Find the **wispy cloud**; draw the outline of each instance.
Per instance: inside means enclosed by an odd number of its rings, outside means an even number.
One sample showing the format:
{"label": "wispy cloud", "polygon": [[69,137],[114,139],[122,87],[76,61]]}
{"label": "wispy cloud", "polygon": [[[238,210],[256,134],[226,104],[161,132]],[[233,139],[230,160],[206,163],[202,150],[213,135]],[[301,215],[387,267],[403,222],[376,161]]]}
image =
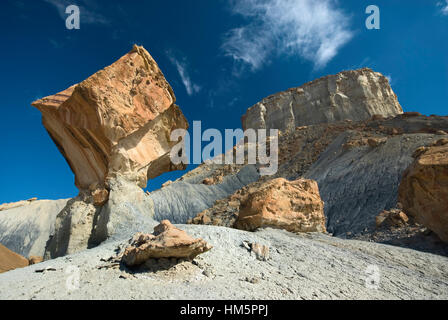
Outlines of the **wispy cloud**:
{"label": "wispy cloud", "polygon": [[70,5],[75,4],[79,6],[81,23],[92,24],[108,24],[109,20],[103,16],[100,12],[102,7],[93,0],[79,0],[75,3],[71,0],[43,0],[46,2],[54,6],[57,10],[61,18],[65,20],[68,16],[65,12],[66,8]]}
{"label": "wispy cloud", "polygon": [[172,53],[168,52],[167,51],[167,55],[172,64],[175,66],[178,72],[182,82],[189,96],[199,92],[201,89],[201,87],[193,82],[187,70],[187,65],[186,60],[185,58],[181,60],[176,59]]}
{"label": "wispy cloud", "polygon": [[440,7],[440,9],[442,14],[444,15],[448,15],[448,0],[444,0],[446,1],[441,1],[436,4]]}
{"label": "wispy cloud", "polygon": [[350,18],[341,10],[337,8],[334,0],[241,0],[237,1],[231,0],[232,12],[242,16],[249,20],[247,25],[230,30],[225,36],[222,48],[225,54],[238,62],[248,66],[254,71],[269,63],[270,57],[276,54],[298,55],[314,64],[315,69],[322,69],[329,61],[336,56],[340,48],[352,39],[353,35],[349,28]]}

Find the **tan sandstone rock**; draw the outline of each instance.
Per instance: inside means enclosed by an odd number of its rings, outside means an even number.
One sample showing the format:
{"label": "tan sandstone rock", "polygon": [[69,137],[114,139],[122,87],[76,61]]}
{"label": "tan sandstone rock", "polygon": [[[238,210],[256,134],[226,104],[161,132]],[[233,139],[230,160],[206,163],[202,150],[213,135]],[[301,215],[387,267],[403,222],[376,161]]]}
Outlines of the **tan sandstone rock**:
{"label": "tan sandstone rock", "polygon": [[443,140],[440,140],[432,146],[423,149],[419,148],[414,154],[415,160],[404,173],[399,189],[399,200],[403,206],[403,210],[409,215],[413,216],[417,221],[436,233],[443,241],[448,242],[448,144],[445,144]]}
{"label": "tan sandstone rock", "polygon": [[386,77],[367,68],[347,71],[324,77],[305,84],[298,88],[293,88],[270,96],[248,109],[246,113],[242,118],[243,128],[246,129],[250,128],[257,129],[263,128],[284,130],[302,126],[307,126],[322,123],[330,123],[338,121],[350,120],[357,121],[370,119],[375,115],[375,119],[392,116],[404,113]]}
{"label": "tan sandstone rock", "polygon": [[408,217],[402,210],[398,209],[392,209],[390,210],[384,210],[375,218],[376,226],[377,228],[381,226],[386,225],[392,227],[399,227],[403,226],[408,223],[409,219]]}
{"label": "tan sandstone rock", "polygon": [[44,261],[44,258],[40,256],[31,256],[28,258],[29,264],[30,265],[32,265],[40,263]]}
{"label": "tan sandstone rock", "polygon": [[190,236],[184,231],[173,226],[168,220],[164,220],[159,225],[154,228],[154,234],[149,234],[137,233],[131,241],[131,246],[125,249],[122,259],[125,264],[129,266],[134,266],[142,264],[149,259],[160,258],[174,258],[193,259],[198,255],[207,251],[213,247],[201,239],[195,239]]}
{"label": "tan sandstone rock", "polygon": [[0,273],[6,272],[17,268],[20,268],[28,266],[29,264],[28,260],[20,255],[10,250],[1,244],[0,245]]}
{"label": "tan sandstone rock", "polygon": [[289,181],[283,178],[278,178],[266,182],[258,188],[251,190],[241,202],[238,218],[235,224],[235,227],[246,230],[254,230],[260,227],[268,227],[279,228],[294,232],[325,232],[325,227],[324,204],[320,197],[317,183],[313,180],[301,179],[293,181]]}
{"label": "tan sandstone rock", "polygon": [[[168,171],[178,169],[173,166],[169,158],[169,151],[176,142],[169,142],[170,132],[177,128],[187,128],[188,124],[180,109],[175,104],[175,95],[155,61],[143,47],[135,46],[130,52],[111,65],[99,71],[87,79],[57,94],[36,101],[31,104],[41,111],[44,126],[75,174],[75,184],[80,189],[89,189],[93,183],[100,189],[107,185],[106,180],[119,174],[137,183],[142,187],[146,186],[147,180]],[[99,192],[94,202],[101,203],[106,197],[104,192]]]}

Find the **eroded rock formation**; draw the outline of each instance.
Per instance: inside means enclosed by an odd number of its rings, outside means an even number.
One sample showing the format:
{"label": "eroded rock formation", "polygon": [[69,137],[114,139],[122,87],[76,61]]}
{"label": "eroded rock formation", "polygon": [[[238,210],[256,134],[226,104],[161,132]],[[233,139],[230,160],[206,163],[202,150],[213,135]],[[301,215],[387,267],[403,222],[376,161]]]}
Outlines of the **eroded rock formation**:
{"label": "eroded rock formation", "polygon": [[139,233],[135,235],[131,241],[131,245],[126,249],[122,257],[123,262],[129,266],[140,265],[149,259],[162,258],[176,258],[193,259],[198,255],[207,251],[213,247],[201,239],[195,239],[190,236],[184,231],[173,226],[168,220],[164,220],[159,225],[154,228],[154,234],[147,234]]}
{"label": "eroded rock formation", "polygon": [[156,63],[147,51],[143,47],[135,46],[130,52],[111,65],[96,73],[82,82],[54,95],[36,101],[31,104],[42,112],[43,124],[67,161],[75,175],[75,184],[80,189],[92,191],[98,204],[104,203],[104,193],[108,178],[112,178],[119,174],[138,183],[142,187],[146,186],[147,180],[168,171],[176,169],[170,162],[169,151],[176,142],[170,142],[170,132],[176,128],[187,128],[188,124],[180,109],[175,104],[175,95]]}
{"label": "eroded rock formation", "polygon": [[357,70],[345,71],[335,75],[331,75],[315,80],[297,88],[293,88],[270,96],[248,109],[242,120],[244,129],[252,128],[257,129],[262,128],[271,129],[289,129],[301,126],[349,120],[357,121],[369,119],[374,115],[380,115],[385,117],[394,116],[402,113],[403,111],[386,77],[367,68]]}
{"label": "eroded rock formation", "polygon": [[31,104],[41,111],[44,126],[75,174],[75,183],[80,191],[77,197],[69,201],[67,205],[58,215],[55,222],[55,230],[48,241],[45,252],[45,258],[53,258],[80,251],[97,245],[106,239],[137,224],[143,227],[151,225],[153,209],[151,200],[147,198],[141,188],[146,186],[148,180],[166,172],[185,168],[183,164],[176,166],[170,161],[169,152],[178,141],[170,141],[171,132],[175,129],[187,129],[189,124],[175,102],[175,95],[155,61],[143,47],[134,46],[132,50],[114,63],[81,82],[57,94],[36,101]]}
{"label": "eroded rock formation", "polygon": [[237,228],[247,230],[254,230],[260,227],[270,227],[283,229],[293,232],[325,232],[325,227],[324,204],[320,198],[318,186],[315,181],[302,179],[291,181],[282,178],[278,178],[265,183],[255,190],[250,190],[246,196],[241,202],[239,213],[235,225]]}
{"label": "eroded rock formation", "polygon": [[435,232],[443,241],[448,242],[448,139],[440,139],[431,146],[417,149],[414,154],[415,160],[405,172],[402,179],[399,190],[399,200],[403,206],[403,210],[408,214],[412,216],[419,222]]}

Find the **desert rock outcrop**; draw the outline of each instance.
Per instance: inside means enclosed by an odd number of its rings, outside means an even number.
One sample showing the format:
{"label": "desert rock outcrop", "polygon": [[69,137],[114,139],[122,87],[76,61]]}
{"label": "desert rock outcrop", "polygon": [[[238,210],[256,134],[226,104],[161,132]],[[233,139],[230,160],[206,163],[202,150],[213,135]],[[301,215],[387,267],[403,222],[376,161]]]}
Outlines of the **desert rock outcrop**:
{"label": "desert rock outcrop", "polygon": [[260,227],[270,227],[284,229],[293,232],[325,232],[325,226],[324,205],[320,197],[317,182],[310,180],[301,179],[294,181],[289,181],[283,178],[279,178],[267,182],[254,190],[250,190],[246,196],[241,202],[240,209],[235,226],[240,229],[248,230],[252,231]]}
{"label": "desert rock outcrop", "polygon": [[374,115],[380,115],[385,117],[394,116],[404,113],[386,77],[367,68],[357,70],[345,71],[335,75],[331,75],[315,80],[297,88],[293,88],[270,96],[248,109],[246,113],[242,118],[243,128],[246,129],[250,128],[257,129],[263,128],[284,130],[302,126],[349,120],[357,121],[369,119]]}
{"label": "desert rock outcrop", "polygon": [[420,223],[424,225],[436,233],[443,241],[448,242],[448,139],[442,139],[430,146],[417,149],[414,154],[415,160],[405,172],[402,179],[399,190],[399,200],[403,206],[403,210],[408,214],[412,216]]}
{"label": "desert rock outcrop", "polygon": [[[136,182],[142,187],[146,186],[147,180],[168,171],[176,169],[170,162],[169,151],[176,142],[170,142],[170,133],[175,128],[188,128],[188,123],[179,108],[175,104],[175,96],[172,89],[154,60],[143,47],[135,46],[130,52],[111,65],[96,73],[87,79],[57,94],[36,101],[31,104],[42,112],[43,124],[60,151],[66,159],[75,175],[75,184],[80,189],[104,190],[107,178],[114,177],[118,174]],[[98,202],[102,203],[105,197],[103,191]]]}
{"label": "desert rock outcrop", "polygon": [[131,266],[140,265],[149,259],[162,258],[174,258],[193,259],[198,255],[207,251],[212,248],[208,243],[201,239],[195,239],[190,236],[184,231],[173,226],[168,220],[164,220],[159,225],[154,228],[154,234],[149,234],[137,233],[131,241],[131,246],[125,249],[122,259],[126,265]]}

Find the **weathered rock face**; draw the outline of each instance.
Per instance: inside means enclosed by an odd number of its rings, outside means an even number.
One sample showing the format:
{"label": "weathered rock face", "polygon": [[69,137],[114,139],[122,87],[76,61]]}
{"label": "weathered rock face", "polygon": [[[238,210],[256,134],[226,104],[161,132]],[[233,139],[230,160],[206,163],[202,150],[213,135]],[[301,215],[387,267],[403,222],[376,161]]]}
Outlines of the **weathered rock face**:
{"label": "weathered rock face", "polygon": [[268,227],[279,228],[294,232],[325,232],[325,226],[324,205],[320,197],[317,182],[310,180],[301,179],[294,181],[289,181],[282,178],[278,178],[265,183],[258,188],[250,191],[246,197],[241,203],[238,218],[235,224],[236,228],[247,230],[254,230],[260,227]]}
{"label": "weathered rock face", "polygon": [[262,128],[283,130],[301,126],[347,120],[359,121],[368,119],[375,115],[381,115],[385,117],[401,114],[403,111],[386,77],[367,68],[357,70],[347,71],[317,79],[302,86],[269,96],[249,109],[242,118],[243,129],[251,128],[256,129]]}
{"label": "weathered rock face", "polygon": [[208,243],[201,239],[195,239],[190,236],[184,231],[173,226],[168,220],[164,220],[159,225],[154,228],[154,234],[145,234],[139,233],[135,235],[131,241],[131,246],[125,249],[122,259],[126,265],[131,266],[140,265],[149,259],[160,258],[176,258],[193,259],[198,255],[207,251],[212,248]]}
{"label": "weathered rock face", "polygon": [[448,242],[448,139],[441,139],[432,146],[417,149],[414,154],[415,160],[409,167],[404,174],[399,189],[399,200],[403,206],[403,210],[408,214],[412,216],[419,222],[436,233],[443,241]]}
{"label": "weathered rock face", "polygon": [[[143,47],[135,46],[130,52],[111,65],[93,75],[84,81],[57,94],[36,101],[31,104],[42,112],[43,124],[75,174],[75,184],[79,189],[104,190],[108,178],[120,174],[144,187],[148,179],[177,168],[173,167],[169,158],[169,151],[176,142],[170,142],[170,134],[173,129],[188,127],[187,121],[175,103],[174,93],[154,60]],[[104,194],[97,194],[100,204],[104,199]]]}
{"label": "weathered rock face", "polygon": [[40,200],[34,201],[26,205],[3,211],[0,214],[0,242],[5,246],[14,252],[26,257],[33,256],[44,256],[46,244],[49,239],[50,235],[54,233],[55,221],[58,214],[66,205],[68,200]]}
{"label": "weathered rock face", "polygon": [[10,250],[1,244],[0,245],[0,273],[6,272],[14,269],[19,268],[25,267],[29,265],[29,263],[27,259]]}

